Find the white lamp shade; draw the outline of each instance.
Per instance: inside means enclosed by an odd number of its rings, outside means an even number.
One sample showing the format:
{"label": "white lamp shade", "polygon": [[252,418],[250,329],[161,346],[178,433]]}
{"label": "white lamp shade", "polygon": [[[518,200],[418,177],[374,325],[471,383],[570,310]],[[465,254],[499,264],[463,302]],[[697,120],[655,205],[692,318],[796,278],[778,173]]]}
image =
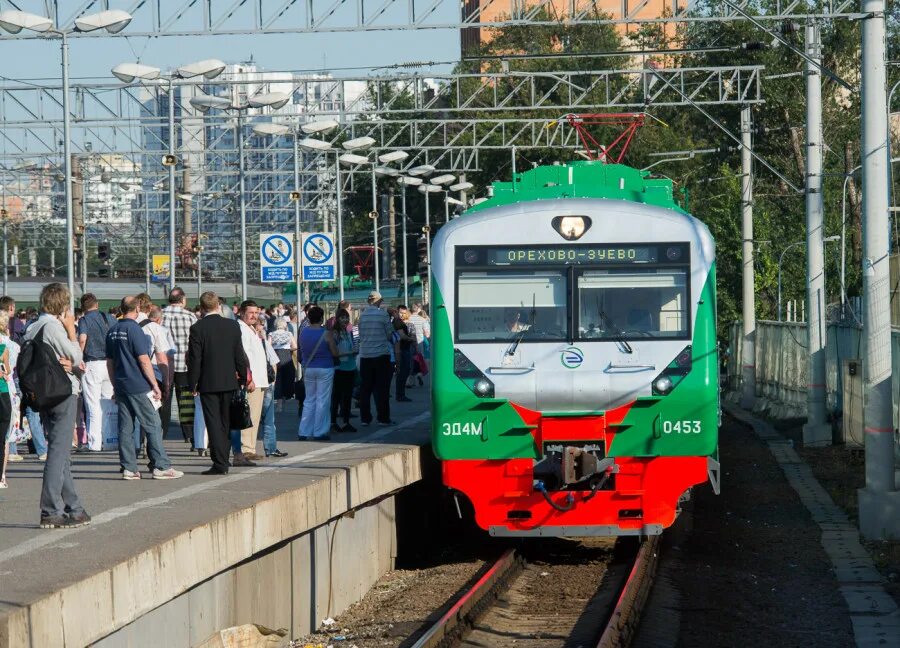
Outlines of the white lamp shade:
{"label": "white lamp shade", "polygon": [[231,107],[231,100],[227,98],[213,95],[198,95],[200,96],[190,98],[190,104],[195,108],[203,112],[207,111],[214,108],[223,109]]}
{"label": "white lamp shade", "polygon": [[378,156],[379,161],[385,164],[396,162],[404,160],[410,156],[406,151],[401,151],[392,151]]}
{"label": "white lamp shade", "polygon": [[53,27],[53,22],[50,18],[17,10],[9,10],[0,12],[0,27],[6,31],[13,34],[17,34],[23,29],[38,32],[45,32]]}
{"label": "white lamp shade", "polygon": [[252,127],[253,132],[259,135],[270,136],[279,136],[288,133],[290,129],[286,125],[266,122],[255,124]]}
{"label": "white lamp shade", "polygon": [[396,169],[391,167],[381,166],[376,166],[374,169],[374,173],[379,176],[388,176],[390,177],[399,176],[400,172]]}
{"label": "white lamp shade", "polygon": [[305,123],[300,127],[303,132],[307,134],[315,134],[322,133],[338,128],[339,124],[336,120],[317,120]]}
{"label": "white lamp shade", "polygon": [[111,71],[114,76],[125,83],[132,83],[135,79],[148,80],[154,80],[159,78],[161,73],[161,69],[137,63],[124,63],[114,67]]}
{"label": "white lamp shade", "polygon": [[375,143],[375,139],[364,135],[363,137],[353,138],[342,143],[343,148],[349,151],[365,149],[371,146]]}
{"label": "white lamp shade", "polygon": [[424,184],[418,187],[418,191],[424,194],[429,193],[435,193],[443,191],[443,188],[440,186],[429,184]]}
{"label": "white lamp shade", "polygon": [[369,163],[369,159],[367,157],[351,153],[345,153],[338,157],[340,162],[346,165],[356,165]]}
{"label": "white lamp shade", "polygon": [[304,138],[298,142],[298,146],[304,149],[315,151],[322,151],[329,150],[332,145],[328,142],[323,140],[312,138]]}
{"label": "white lamp shade", "polygon": [[402,185],[409,186],[416,186],[421,185],[424,181],[420,178],[407,176],[403,176],[398,179],[398,183]]}
{"label": "white lamp shade", "polygon": [[426,164],[414,167],[408,171],[409,174],[414,176],[425,175],[429,175],[436,170],[434,166]]}
{"label": "white lamp shade", "polygon": [[474,199],[472,202],[473,206],[476,205],[480,204],[487,201],[489,199],[485,197],[481,197]]}
{"label": "white lamp shade", "polygon": [[465,204],[464,202],[455,198],[451,197],[448,196],[446,199],[449,204],[459,206],[464,206]]}
{"label": "white lamp shade", "polygon": [[226,65],[223,61],[216,59],[209,59],[189,64],[178,68],[176,73],[183,78],[192,78],[201,75],[208,79],[212,79],[220,75],[225,70]]}
{"label": "white lamp shade", "polygon": [[132,16],[128,12],[121,10],[107,10],[95,14],[79,16],[75,21],[75,26],[78,31],[85,32],[89,32],[104,29],[110,33],[117,33],[123,30],[132,20]]}
{"label": "white lamp shade", "polygon": [[430,181],[432,184],[441,185],[446,185],[451,183],[455,181],[456,177],[451,174],[444,174],[439,176],[431,178]]}
{"label": "white lamp shade", "polygon": [[259,94],[249,98],[248,102],[251,107],[270,107],[277,110],[287,104],[290,100],[290,95],[282,92],[271,92]]}
{"label": "white lamp shade", "polygon": [[459,191],[466,191],[473,188],[474,185],[470,182],[462,182],[450,186],[449,189],[454,192]]}

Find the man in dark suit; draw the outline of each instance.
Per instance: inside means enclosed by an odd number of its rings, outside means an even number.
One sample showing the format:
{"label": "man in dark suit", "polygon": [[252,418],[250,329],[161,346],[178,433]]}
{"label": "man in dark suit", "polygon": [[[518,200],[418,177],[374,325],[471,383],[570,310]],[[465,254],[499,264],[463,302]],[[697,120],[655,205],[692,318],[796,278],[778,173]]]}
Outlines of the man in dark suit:
{"label": "man in dark suit", "polygon": [[213,467],[202,474],[227,474],[229,467],[230,404],[235,391],[248,383],[249,363],[242,346],[240,329],[236,321],[222,317],[218,295],[212,292],[204,292],[200,299],[202,318],[190,327],[187,359],[188,383],[195,392],[199,394],[208,435]]}

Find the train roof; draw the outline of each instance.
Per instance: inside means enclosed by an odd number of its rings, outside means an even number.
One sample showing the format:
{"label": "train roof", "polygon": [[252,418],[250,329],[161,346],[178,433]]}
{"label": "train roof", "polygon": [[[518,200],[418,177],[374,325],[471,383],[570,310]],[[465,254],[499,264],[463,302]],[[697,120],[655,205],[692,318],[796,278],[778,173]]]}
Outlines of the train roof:
{"label": "train roof", "polygon": [[631,201],[675,210],[687,214],[674,199],[672,181],[667,178],[655,178],[648,172],[619,164],[608,164],[598,161],[574,161],[561,164],[537,167],[514,175],[512,182],[493,182],[493,196],[469,209],[465,213],[471,213],[490,208],[522,202],[570,198],[596,198]]}

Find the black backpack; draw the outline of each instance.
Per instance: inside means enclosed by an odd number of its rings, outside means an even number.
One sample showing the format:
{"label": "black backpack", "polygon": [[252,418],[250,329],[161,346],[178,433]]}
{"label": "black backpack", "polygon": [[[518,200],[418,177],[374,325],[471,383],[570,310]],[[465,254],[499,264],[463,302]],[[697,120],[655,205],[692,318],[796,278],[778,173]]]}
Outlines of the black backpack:
{"label": "black backpack", "polygon": [[41,327],[35,337],[25,341],[17,361],[17,372],[23,403],[36,412],[52,408],[61,403],[72,394],[72,382],[60,363],[56,353],[50,345],[44,341],[44,327]]}

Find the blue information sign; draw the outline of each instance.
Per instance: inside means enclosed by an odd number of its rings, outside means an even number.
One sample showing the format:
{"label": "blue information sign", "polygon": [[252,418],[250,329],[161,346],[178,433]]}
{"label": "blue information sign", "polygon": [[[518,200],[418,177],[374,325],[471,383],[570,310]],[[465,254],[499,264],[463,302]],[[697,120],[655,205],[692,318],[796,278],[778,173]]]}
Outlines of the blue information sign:
{"label": "blue information sign", "polygon": [[292,234],[264,233],[260,235],[260,265],[262,282],[289,282],[294,281],[294,247]]}
{"label": "blue information sign", "polygon": [[335,246],[330,234],[324,233],[307,233],[302,236],[301,256],[302,276],[303,281],[333,281],[336,277],[336,267]]}

